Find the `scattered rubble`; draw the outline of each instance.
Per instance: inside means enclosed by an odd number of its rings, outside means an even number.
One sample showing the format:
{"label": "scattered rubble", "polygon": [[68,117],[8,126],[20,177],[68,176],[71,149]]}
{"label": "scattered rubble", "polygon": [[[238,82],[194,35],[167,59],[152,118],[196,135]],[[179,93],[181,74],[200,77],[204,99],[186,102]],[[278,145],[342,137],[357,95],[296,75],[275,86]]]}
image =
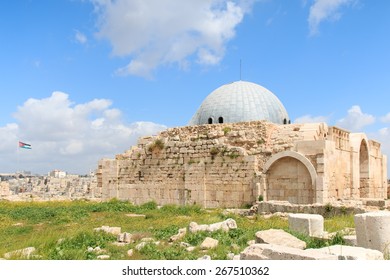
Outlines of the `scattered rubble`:
{"label": "scattered rubble", "polygon": [[236,221],[230,218],[226,220],[225,221],[208,225],[199,225],[195,222],[191,222],[189,226],[189,231],[190,233],[194,233],[200,231],[206,231],[213,232],[218,230],[222,230],[226,232],[230,230],[231,229],[236,229],[237,227]]}
{"label": "scattered rubble", "polygon": [[306,247],[306,242],[303,241],[286,232],[282,230],[274,229],[269,229],[271,230],[260,231],[255,234],[256,238],[256,243],[262,243],[280,245],[300,249],[305,249]]}

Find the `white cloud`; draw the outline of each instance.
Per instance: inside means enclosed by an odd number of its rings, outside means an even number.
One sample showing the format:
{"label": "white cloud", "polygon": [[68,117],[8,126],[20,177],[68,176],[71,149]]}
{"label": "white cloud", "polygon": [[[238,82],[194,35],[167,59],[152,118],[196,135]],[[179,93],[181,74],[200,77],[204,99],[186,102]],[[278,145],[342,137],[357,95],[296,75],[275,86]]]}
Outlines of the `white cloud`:
{"label": "white cloud", "polygon": [[316,117],[309,115],[306,115],[299,117],[293,122],[296,123],[319,123],[323,122],[327,123],[329,118],[324,116],[314,116]]}
{"label": "white cloud", "polygon": [[369,114],[363,113],[360,107],[356,105],[351,107],[348,111],[348,115],[345,117],[337,121],[336,125],[342,128],[349,130],[353,132],[357,132],[359,131],[364,127],[373,124],[375,121],[375,117]]}
{"label": "white cloud", "polygon": [[75,37],[74,37],[77,42],[81,44],[86,44],[88,40],[85,34],[84,34],[77,30],[75,30]]}
{"label": "white cloud", "polygon": [[119,69],[117,73],[123,75],[135,75],[145,77],[150,77],[155,69],[161,65],[176,63],[180,66],[189,64],[189,60],[195,55],[198,63],[206,65],[214,65],[220,62],[225,53],[226,43],[235,36],[235,28],[243,19],[244,15],[248,13],[256,0],[189,0],[185,1],[169,0],[134,0],[130,1],[124,0],[113,1],[109,0],[90,0],[94,5],[98,15],[99,28],[98,37],[109,40],[113,48],[113,54],[117,56],[131,56],[131,60],[128,65]]}
{"label": "white cloud", "polygon": [[[309,23],[310,35],[316,35],[318,32],[318,28],[321,22],[328,20],[334,20],[332,21],[338,20],[341,16],[340,9],[344,6],[348,6],[356,2],[358,0],[314,0],[313,4],[310,8],[310,12],[308,20]],[[306,0],[304,3],[306,4]]]}
{"label": "white cloud", "polygon": [[[5,172],[14,172],[18,170],[29,170],[40,173],[45,173],[53,169],[61,169],[68,172],[77,173],[84,173],[96,169],[98,160],[104,157],[114,157],[116,153],[121,153],[133,145],[140,136],[154,134],[167,127],[158,124],[147,122],[138,122],[130,124],[124,123],[121,117],[121,111],[112,107],[112,101],[105,99],[96,99],[83,104],[76,104],[69,99],[69,95],[61,92],[54,92],[50,97],[41,99],[28,99],[23,105],[19,106],[14,115],[16,122],[0,128],[0,171]],[[19,139],[32,145],[32,150],[22,150],[17,148]]]}
{"label": "white cloud", "polygon": [[384,116],[380,118],[381,121],[385,123],[390,123],[390,113],[389,113]]}

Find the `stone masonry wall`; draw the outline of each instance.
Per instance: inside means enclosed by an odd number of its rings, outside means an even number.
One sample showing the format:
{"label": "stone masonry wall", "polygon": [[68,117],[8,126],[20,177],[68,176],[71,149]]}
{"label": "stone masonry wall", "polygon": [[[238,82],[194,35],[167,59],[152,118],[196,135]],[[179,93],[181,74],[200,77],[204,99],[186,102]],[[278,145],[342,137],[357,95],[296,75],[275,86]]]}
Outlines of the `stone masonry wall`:
{"label": "stone masonry wall", "polygon": [[138,204],[153,200],[160,204],[196,204],[208,207],[224,206],[229,207],[240,207],[246,204],[250,204],[256,200],[258,195],[256,184],[259,179],[255,172],[261,171],[263,166],[272,154],[282,151],[292,149],[295,141],[304,140],[305,136],[301,130],[302,124],[280,126],[266,122],[253,122],[191,126],[167,129],[156,136],[141,138],[138,143],[123,154],[117,155],[115,160],[109,159],[104,159],[99,162],[98,173],[98,187],[102,194],[102,198],[111,198],[126,199]]}
{"label": "stone masonry wall", "polygon": [[[200,205],[206,207],[241,207],[247,204],[252,204],[261,195],[273,197],[279,200],[287,200],[291,202],[308,203],[322,202],[359,196],[357,185],[353,183],[356,178],[356,165],[359,161],[358,150],[352,152],[349,132],[333,127],[328,128],[325,123],[278,125],[262,121],[216,124],[170,128],[156,135],[139,139],[138,143],[122,154],[117,155],[114,159],[102,159],[99,163],[97,174],[97,193],[104,199],[116,198],[140,204],[153,200],[160,204]],[[271,157],[285,151],[292,151],[309,161],[305,166],[298,160],[280,160],[267,171],[263,168]],[[371,152],[373,167],[377,169],[371,179],[377,181],[382,177],[384,163],[379,146],[372,144],[374,148]],[[371,197],[379,197],[376,192],[384,194],[384,190],[373,191]],[[312,170],[310,174],[305,170],[310,164]],[[287,165],[276,169],[284,161]],[[292,194],[285,191],[291,189]]]}

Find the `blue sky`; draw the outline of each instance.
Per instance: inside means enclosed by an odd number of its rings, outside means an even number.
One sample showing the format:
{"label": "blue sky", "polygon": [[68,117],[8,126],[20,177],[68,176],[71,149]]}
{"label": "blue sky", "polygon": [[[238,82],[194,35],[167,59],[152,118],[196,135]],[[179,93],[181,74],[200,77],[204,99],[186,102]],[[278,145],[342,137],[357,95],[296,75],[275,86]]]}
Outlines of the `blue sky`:
{"label": "blue sky", "polygon": [[[60,169],[73,173],[83,173],[95,169],[98,159],[121,153],[132,145],[140,135],[153,134],[164,127],[185,126],[204,98],[216,88],[240,78],[240,59],[242,62],[242,79],[260,84],[273,92],[284,104],[292,120],[296,122],[310,122],[325,121],[330,125],[337,125],[352,131],[364,131],[372,138],[381,141],[385,154],[390,153],[390,16],[390,1],[346,0],[230,0],[147,0],[15,0],[0,2],[0,91],[2,99],[0,106],[0,172],[12,172],[23,169],[43,174],[53,169]],[[33,150],[17,150],[18,139],[32,144]]]}

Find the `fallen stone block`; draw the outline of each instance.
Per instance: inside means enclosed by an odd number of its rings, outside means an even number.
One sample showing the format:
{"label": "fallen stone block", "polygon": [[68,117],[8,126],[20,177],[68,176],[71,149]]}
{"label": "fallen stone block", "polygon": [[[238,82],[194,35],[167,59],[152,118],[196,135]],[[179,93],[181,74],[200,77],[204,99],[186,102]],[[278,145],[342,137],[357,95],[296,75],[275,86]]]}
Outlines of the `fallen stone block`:
{"label": "fallen stone block", "polygon": [[230,218],[222,222],[211,224],[209,226],[208,231],[213,232],[221,229],[222,230],[226,232],[230,230],[231,229],[236,229],[237,227],[236,221],[233,219]]}
{"label": "fallen stone block", "polygon": [[206,238],[202,243],[200,246],[201,249],[212,249],[218,246],[219,241],[215,239],[208,237],[206,237]]}
{"label": "fallen stone block", "polygon": [[191,252],[195,250],[196,248],[194,246],[190,246],[186,248],[187,253],[188,252]]}
{"label": "fallen stone block", "polygon": [[343,236],[343,240],[345,243],[345,245],[352,246],[357,246],[357,239],[356,235],[345,235],[347,236]]}
{"label": "fallen stone block", "polygon": [[178,234],[174,235],[169,238],[169,242],[173,242],[181,239],[186,235],[187,231],[187,229],[185,228],[181,228],[183,229],[179,229]]}
{"label": "fallen stone block", "polygon": [[230,219],[225,220],[225,221],[208,225],[204,224],[203,225],[199,225],[195,222],[191,222],[189,226],[189,233],[193,233],[201,231],[206,231],[213,232],[218,230],[222,230],[226,232],[230,230],[231,229],[236,229],[237,225],[234,219],[228,218]]}
{"label": "fallen stone block", "polygon": [[101,255],[97,256],[97,259],[102,260],[106,260],[110,259],[110,256],[108,255]]}
{"label": "fallen stone block", "polygon": [[132,213],[128,214],[124,214],[128,217],[133,218],[146,218],[146,215],[142,214],[135,214]]}
{"label": "fallen stone block", "polygon": [[370,212],[362,214],[358,214],[354,216],[355,225],[356,231],[357,242],[357,246],[372,249],[377,250],[385,254],[385,256],[390,254],[390,212],[386,211],[378,211],[374,212]]}
{"label": "fallen stone block", "polygon": [[128,244],[132,242],[133,242],[132,237],[133,236],[129,233],[125,232],[124,233],[120,233],[117,237],[117,241],[121,243],[125,243]]}
{"label": "fallen stone block", "polygon": [[35,247],[28,247],[23,249],[17,250],[10,252],[4,254],[4,258],[8,259],[13,258],[24,258],[29,259],[36,250]]}
{"label": "fallen stone block", "polygon": [[313,214],[289,214],[288,219],[289,229],[295,232],[301,233],[314,237],[322,237],[324,233],[324,219],[321,215]]}
{"label": "fallen stone block", "polygon": [[303,250],[295,248],[271,244],[266,244],[255,244],[248,247],[242,252],[240,254],[240,259],[243,260],[338,260],[337,256],[328,254],[325,254],[321,252],[311,252],[307,250]]}
{"label": "fallen stone block", "polygon": [[359,247],[340,245],[335,245],[331,246],[317,249],[308,249],[305,251],[316,252],[320,252],[325,254],[329,254],[337,256],[339,260],[383,260],[384,258],[383,254],[379,251],[365,248]]}
{"label": "fallen stone block", "polygon": [[272,229],[268,230],[260,231],[255,234],[256,238],[256,243],[262,243],[279,245],[300,249],[305,249],[306,247],[306,242],[305,242],[286,232],[282,230],[275,229]]}
{"label": "fallen stone block", "polygon": [[146,246],[147,242],[143,242],[139,243],[139,244],[135,246],[135,250],[140,251],[141,250]]}
{"label": "fallen stone block", "polygon": [[103,231],[107,233],[115,235],[119,235],[121,232],[121,227],[113,227],[107,226],[103,226],[99,228],[95,228],[94,231]]}

